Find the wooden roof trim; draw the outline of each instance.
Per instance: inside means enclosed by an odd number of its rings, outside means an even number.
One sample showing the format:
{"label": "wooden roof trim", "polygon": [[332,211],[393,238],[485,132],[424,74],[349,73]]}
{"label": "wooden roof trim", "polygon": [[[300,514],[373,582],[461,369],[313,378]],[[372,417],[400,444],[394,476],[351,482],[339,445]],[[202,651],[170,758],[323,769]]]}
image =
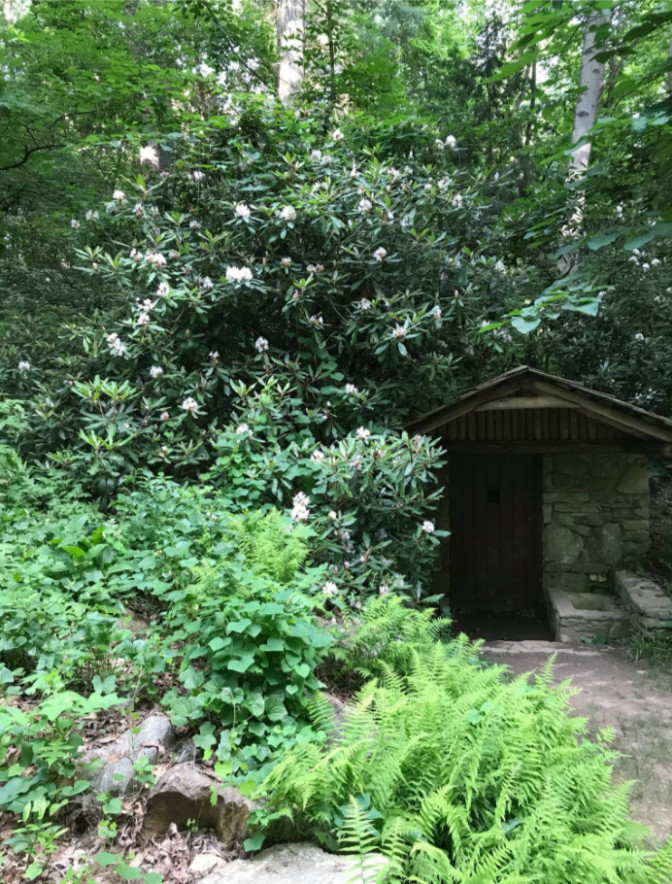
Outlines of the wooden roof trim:
{"label": "wooden roof trim", "polygon": [[562,399],[566,405],[640,439],[653,439],[672,443],[672,421],[604,394],[584,387],[576,382],[566,380],[526,366],[521,366],[476,388],[450,405],[443,406],[409,423],[406,428],[411,432],[429,433],[437,428],[496,400],[522,392],[533,392]]}
{"label": "wooden roof trim", "polygon": [[[613,402],[606,404],[596,401],[596,397],[588,396],[584,393],[568,389],[563,384],[559,394],[556,386],[545,381],[535,379],[534,386],[543,392],[554,393],[584,412],[597,416],[601,419],[642,438],[653,437],[662,441],[672,441],[672,423],[666,428],[660,427],[652,421],[648,420],[649,414],[644,411],[644,417],[630,414],[624,409],[614,406]],[[631,408],[627,404],[623,403],[626,408]]]}

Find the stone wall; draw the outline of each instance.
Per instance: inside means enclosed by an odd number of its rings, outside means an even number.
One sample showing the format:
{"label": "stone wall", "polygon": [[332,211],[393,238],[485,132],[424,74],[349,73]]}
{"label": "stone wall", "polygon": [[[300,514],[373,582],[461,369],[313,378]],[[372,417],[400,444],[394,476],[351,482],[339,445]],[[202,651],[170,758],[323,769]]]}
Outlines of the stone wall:
{"label": "stone wall", "polygon": [[544,588],[576,592],[611,589],[613,574],[617,566],[645,552],[649,544],[649,486],[646,456],[639,455],[595,454],[579,455],[545,455],[543,460],[544,576]]}

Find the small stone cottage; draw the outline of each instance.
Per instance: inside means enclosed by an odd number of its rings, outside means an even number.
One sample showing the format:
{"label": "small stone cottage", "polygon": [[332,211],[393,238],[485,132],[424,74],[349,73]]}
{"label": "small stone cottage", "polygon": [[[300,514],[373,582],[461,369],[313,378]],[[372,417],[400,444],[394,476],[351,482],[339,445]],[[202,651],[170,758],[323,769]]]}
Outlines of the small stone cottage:
{"label": "small stone cottage", "polygon": [[419,418],[406,428],[411,432],[440,436],[449,454],[440,481],[446,489],[437,525],[452,532],[444,544],[435,589],[445,594],[448,607],[455,612],[513,613],[525,617],[545,616],[549,595],[556,591],[567,594],[611,590],[614,572],[647,551],[649,540],[649,499],[648,458],[672,455],[672,421],[558,377],[523,365],[475,389],[456,401]]}

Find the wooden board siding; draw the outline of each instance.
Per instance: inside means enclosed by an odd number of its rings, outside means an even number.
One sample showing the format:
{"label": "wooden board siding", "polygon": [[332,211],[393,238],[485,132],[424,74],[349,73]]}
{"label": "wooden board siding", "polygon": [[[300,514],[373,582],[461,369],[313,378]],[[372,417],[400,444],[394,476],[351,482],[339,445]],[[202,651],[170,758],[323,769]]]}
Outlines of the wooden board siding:
{"label": "wooden board siding", "polygon": [[528,408],[517,410],[499,410],[477,411],[460,416],[443,427],[442,436],[446,442],[563,442],[567,441],[584,442],[623,442],[628,440],[628,435],[612,427],[597,421],[573,409],[557,408],[546,408],[540,409]]}
{"label": "wooden board siding", "polygon": [[543,606],[542,589],[542,474],[540,457],[521,455],[491,455],[486,457],[455,454],[450,457],[449,503],[451,532],[450,547],[450,608],[456,611],[489,612],[514,611],[522,615],[537,615]]}

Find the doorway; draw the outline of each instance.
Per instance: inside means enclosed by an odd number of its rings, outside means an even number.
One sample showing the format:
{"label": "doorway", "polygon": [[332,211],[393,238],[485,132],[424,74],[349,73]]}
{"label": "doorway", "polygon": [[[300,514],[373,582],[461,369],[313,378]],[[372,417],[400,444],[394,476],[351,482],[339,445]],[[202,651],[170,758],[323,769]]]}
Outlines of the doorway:
{"label": "doorway", "polygon": [[449,544],[450,574],[449,607],[459,623],[460,615],[471,622],[479,614],[496,629],[498,621],[509,623],[519,620],[538,624],[547,622],[542,586],[543,554],[542,529],[542,472],[540,456],[508,454],[456,454],[450,456],[449,474],[450,491],[449,495],[451,536]]}

